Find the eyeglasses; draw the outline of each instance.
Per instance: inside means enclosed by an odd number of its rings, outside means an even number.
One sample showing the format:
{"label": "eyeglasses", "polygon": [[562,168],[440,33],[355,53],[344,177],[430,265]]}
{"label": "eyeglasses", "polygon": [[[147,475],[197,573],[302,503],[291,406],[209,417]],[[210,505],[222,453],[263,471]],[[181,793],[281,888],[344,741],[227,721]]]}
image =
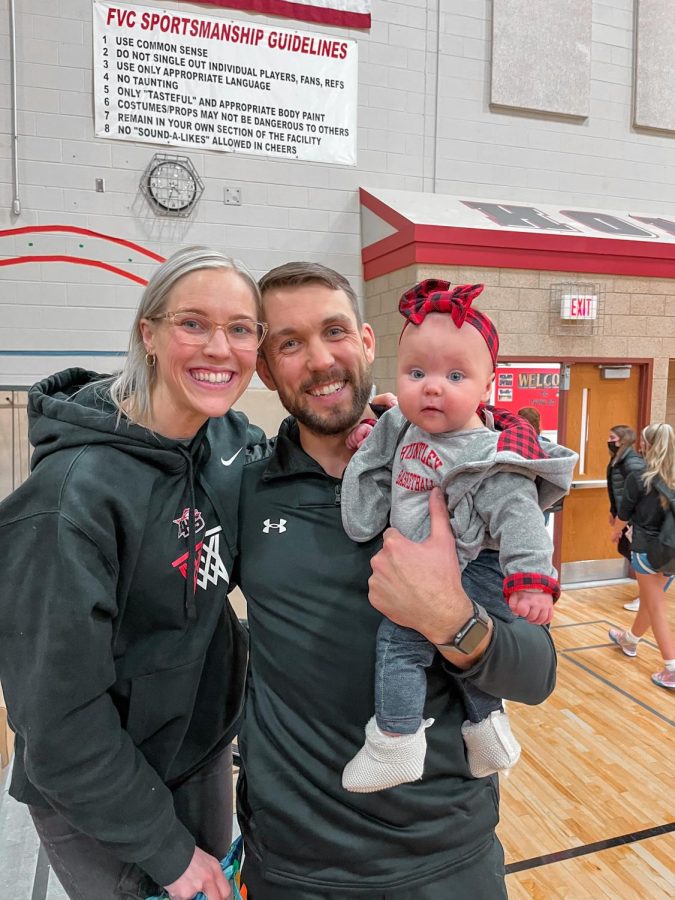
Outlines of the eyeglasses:
{"label": "eyeglasses", "polygon": [[181,343],[195,346],[209,344],[217,329],[222,329],[226,336],[230,346],[243,350],[254,350],[258,348],[264,339],[268,329],[267,324],[247,319],[237,320],[224,324],[214,322],[207,317],[188,312],[169,312],[158,316],[148,317],[152,320],[167,320],[176,330],[176,336]]}

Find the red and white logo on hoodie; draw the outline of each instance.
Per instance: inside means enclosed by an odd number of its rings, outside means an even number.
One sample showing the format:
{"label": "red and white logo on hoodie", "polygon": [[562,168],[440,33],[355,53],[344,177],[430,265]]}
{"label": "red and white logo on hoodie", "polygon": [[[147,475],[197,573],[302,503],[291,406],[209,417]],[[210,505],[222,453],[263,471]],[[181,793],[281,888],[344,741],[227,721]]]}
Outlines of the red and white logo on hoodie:
{"label": "red and white logo on hoodie", "polygon": [[[190,508],[186,507],[180,517],[172,522],[178,526],[178,538],[185,538],[189,536],[190,530]],[[196,534],[205,528],[205,522],[199,510],[195,508],[194,512],[195,530]]]}
{"label": "red and white logo on hoodie", "polygon": [[[203,540],[196,544],[195,551],[195,562],[194,569],[195,585],[205,590],[209,583],[216,585],[220,579],[229,584],[229,575],[220,555],[220,535],[223,531],[220,525],[205,531]],[[188,579],[188,572],[189,550],[171,563],[172,567],[178,569],[184,578]],[[204,524],[202,519],[202,528]]]}

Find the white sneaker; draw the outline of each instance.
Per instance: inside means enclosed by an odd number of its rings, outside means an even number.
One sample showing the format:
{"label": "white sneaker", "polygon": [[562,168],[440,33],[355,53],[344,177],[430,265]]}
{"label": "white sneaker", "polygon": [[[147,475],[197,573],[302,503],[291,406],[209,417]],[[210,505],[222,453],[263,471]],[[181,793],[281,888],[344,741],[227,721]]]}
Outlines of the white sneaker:
{"label": "white sneaker", "polygon": [[483,777],[507,770],[516,764],[521,754],[521,747],[512,732],[509,719],[505,712],[496,709],[488,717],[477,723],[465,721],[462,726],[462,733],[467,750],[467,758],[472,775],[477,778]]}
{"label": "white sneaker", "polygon": [[639,640],[627,640],[625,631],[618,629],[609,629],[608,634],[609,638],[617,645],[619,646],[625,655],[632,658],[637,656],[637,649]]}
{"label": "white sneaker", "polygon": [[623,605],[623,608],[629,611],[636,612],[640,609],[640,600],[639,596],[633,600]]}

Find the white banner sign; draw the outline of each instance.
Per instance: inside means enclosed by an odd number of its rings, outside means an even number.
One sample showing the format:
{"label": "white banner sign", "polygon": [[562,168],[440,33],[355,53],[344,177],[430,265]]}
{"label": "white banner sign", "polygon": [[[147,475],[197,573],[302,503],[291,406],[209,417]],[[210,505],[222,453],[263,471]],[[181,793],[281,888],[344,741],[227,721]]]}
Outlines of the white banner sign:
{"label": "white banner sign", "polygon": [[356,164],[357,66],[357,43],[340,38],[228,19],[94,0],[94,51],[95,135],[115,139],[351,165]]}

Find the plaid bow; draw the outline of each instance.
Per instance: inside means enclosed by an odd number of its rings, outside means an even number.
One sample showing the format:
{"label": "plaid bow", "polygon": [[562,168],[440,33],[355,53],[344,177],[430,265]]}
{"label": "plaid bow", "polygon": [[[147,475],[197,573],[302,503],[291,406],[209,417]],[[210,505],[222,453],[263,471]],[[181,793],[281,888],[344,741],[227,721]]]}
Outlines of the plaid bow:
{"label": "plaid bow", "polygon": [[496,365],[499,343],[497,332],[491,320],[484,314],[471,308],[471,303],[484,289],[484,284],[459,285],[452,288],[449,282],[436,279],[428,279],[419,283],[403,294],[399,302],[399,311],[406,319],[404,330],[410,322],[418,326],[430,312],[449,313],[458,329],[466,322],[476,328],[485,340],[494,365]]}

